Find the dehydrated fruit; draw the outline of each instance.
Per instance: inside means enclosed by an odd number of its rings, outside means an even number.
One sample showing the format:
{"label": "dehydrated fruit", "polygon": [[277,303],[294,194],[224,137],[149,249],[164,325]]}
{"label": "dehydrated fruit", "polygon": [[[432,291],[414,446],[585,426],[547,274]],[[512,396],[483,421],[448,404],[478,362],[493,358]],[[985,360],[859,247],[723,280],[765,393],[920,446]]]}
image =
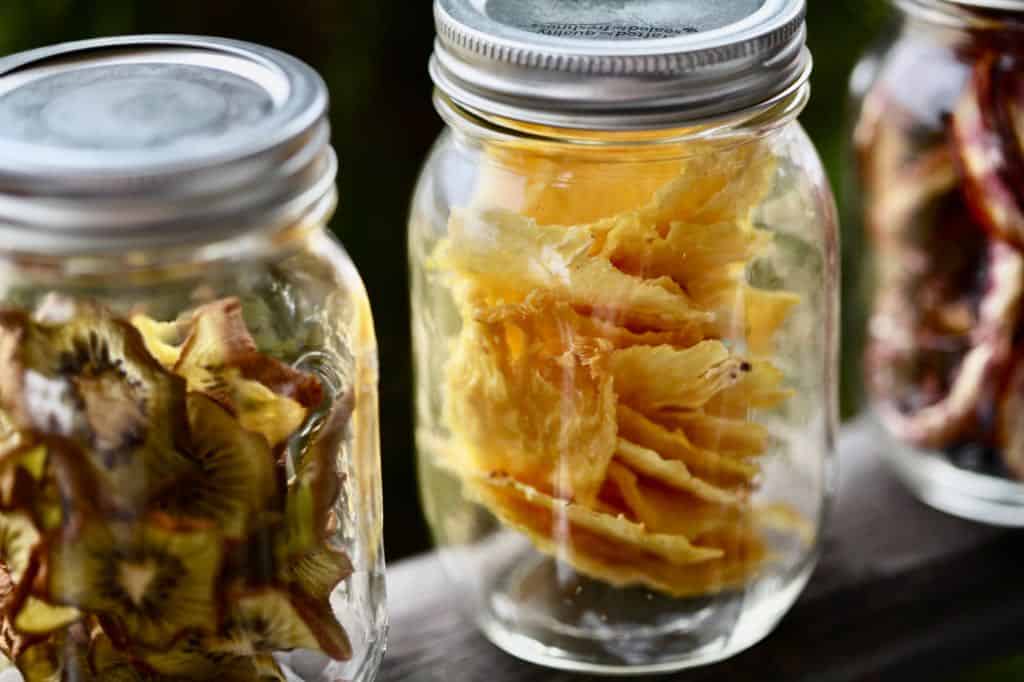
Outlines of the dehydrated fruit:
{"label": "dehydrated fruit", "polygon": [[319,406],[323,399],[323,389],[318,379],[312,375],[303,373],[259,352],[245,324],[240,302],[236,299],[226,299],[198,309],[193,315],[192,326],[174,371],[187,379],[190,390],[202,392],[217,400],[234,413],[246,428],[265,436],[272,446],[278,445],[294,433],[305,420],[309,409]]}
{"label": "dehydrated fruit", "polygon": [[721,557],[722,553],[714,549],[695,546],[684,537],[651,533],[645,527],[620,517],[596,512],[584,506],[559,500],[509,478],[491,477],[470,482],[472,493],[479,496],[501,520],[533,536],[532,517],[543,518],[546,522],[563,528],[563,540],[570,545],[574,543],[573,536],[577,533],[586,533],[602,537],[627,549],[651,554],[670,564],[684,565],[710,561]]}
{"label": "dehydrated fruit", "polygon": [[212,650],[242,656],[301,650],[322,651],[335,660],[347,660],[351,655],[351,649],[346,635],[331,615],[320,613],[317,608],[284,591],[270,588],[260,590],[246,591],[233,595],[229,601],[230,605],[219,640],[210,644]]}
{"label": "dehydrated fruit", "polygon": [[658,453],[620,438],[616,452],[616,459],[631,470],[675,490],[688,493],[701,500],[712,503],[726,505],[734,505],[741,503],[741,497],[736,493],[712,484],[692,475],[682,462],[662,459]]}
{"label": "dehydrated fruit", "polygon": [[14,628],[24,635],[45,635],[65,628],[81,619],[82,615],[78,609],[51,605],[38,598],[29,596],[18,610],[13,621]]}
{"label": "dehydrated fruit", "polygon": [[178,321],[170,322],[160,322],[141,314],[137,314],[131,318],[131,324],[139,331],[150,354],[167,370],[173,370],[179,361],[188,330],[187,326]]}
{"label": "dehydrated fruit", "polygon": [[721,341],[706,341],[685,350],[664,346],[651,348],[637,347],[613,352],[610,361],[610,368],[615,380],[615,390],[622,402],[646,413],[656,412],[665,409],[699,409],[724,390],[737,384],[750,369],[749,363],[732,355]]}
{"label": "dehydrated fruit", "polygon": [[328,533],[333,511],[341,493],[342,479],[338,465],[339,456],[351,415],[351,407],[343,400],[326,416],[314,433],[308,446],[295,464],[295,475],[287,487],[286,517],[288,536],[286,555],[294,557],[319,545]]}
{"label": "dehydrated fruit", "polygon": [[1006,67],[999,54],[994,52],[980,58],[975,68],[972,81],[952,116],[952,128],[957,152],[964,177],[964,186],[969,201],[985,227],[999,238],[1009,241],[1019,248],[1024,246],[1024,196],[1019,196],[1015,190],[1016,182],[1013,176],[1015,161],[1008,156],[1013,153],[999,122],[999,105],[995,95],[996,83],[1008,76],[1001,71]]}
{"label": "dehydrated fruit", "polygon": [[183,382],[163,369],[147,352],[139,332],[100,307],[75,301],[63,301],[60,305],[51,302],[41,323],[19,313],[1,313],[0,321],[0,401],[17,426],[51,436],[68,438],[78,445],[109,484],[109,492],[134,504],[145,498],[152,484],[170,480],[187,464],[177,450],[177,438],[184,426]]}
{"label": "dehydrated fruit", "polygon": [[541,226],[527,218],[501,211],[454,211],[449,226],[449,238],[438,260],[441,267],[452,270],[473,281],[476,286],[485,286],[494,297],[508,296],[508,300],[521,299],[535,290],[546,291],[595,316],[645,328],[668,330],[699,326],[713,321],[713,315],[696,308],[682,289],[670,277],[648,280],[621,272],[606,258],[594,253],[600,246],[587,228]]}
{"label": "dehydrated fruit", "polygon": [[615,448],[615,399],[612,376],[605,369],[601,349],[587,349],[571,343],[558,354],[522,342],[534,340],[528,327],[468,322],[448,367],[448,397],[445,416],[459,442],[464,462],[457,463],[461,470],[485,474],[502,471],[571,499],[592,500],[599,490]]}
{"label": "dehydrated fruit", "polygon": [[85,633],[74,627],[53,637],[27,647],[16,659],[16,666],[26,682],[107,682],[98,679],[93,675],[88,659],[88,639]]}
{"label": "dehydrated fruit", "polygon": [[130,640],[151,647],[166,647],[181,633],[190,629],[216,630],[218,618],[215,584],[220,571],[223,548],[221,534],[213,527],[185,525],[160,516],[154,516],[142,525],[115,522],[107,524],[89,519],[82,528],[68,531],[49,546],[47,583],[50,600],[57,604],[72,606],[113,619]]}
{"label": "dehydrated fruit", "polygon": [[215,522],[227,539],[241,539],[247,531],[250,518],[258,512],[272,508],[280,497],[280,483],[275,459],[265,439],[243,428],[221,405],[201,394],[190,394],[187,399],[191,446],[186,451],[195,466],[157,498],[154,506],[172,516],[205,519]]}

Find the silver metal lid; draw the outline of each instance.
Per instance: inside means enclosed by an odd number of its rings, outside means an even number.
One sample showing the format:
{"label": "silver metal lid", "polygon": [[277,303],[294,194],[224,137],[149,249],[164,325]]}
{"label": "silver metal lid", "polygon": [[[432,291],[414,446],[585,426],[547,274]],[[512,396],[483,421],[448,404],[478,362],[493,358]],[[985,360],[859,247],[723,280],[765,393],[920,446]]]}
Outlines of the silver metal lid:
{"label": "silver metal lid", "polygon": [[667,127],[713,120],[777,102],[807,82],[812,61],[806,47],[805,0],[434,0],[438,36],[430,74],[441,91],[465,109],[533,123],[572,128],[619,130]]}
{"label": "silver metal lid", "polygon": [[308,65],[277,51],[231,40],[183,36],[139,36],[74,43],[37,50],[0,59],[0,248],[48,252],[95,251],[206,242],[296,219],[333,194],[337,163],[329,144],[326,85]]}

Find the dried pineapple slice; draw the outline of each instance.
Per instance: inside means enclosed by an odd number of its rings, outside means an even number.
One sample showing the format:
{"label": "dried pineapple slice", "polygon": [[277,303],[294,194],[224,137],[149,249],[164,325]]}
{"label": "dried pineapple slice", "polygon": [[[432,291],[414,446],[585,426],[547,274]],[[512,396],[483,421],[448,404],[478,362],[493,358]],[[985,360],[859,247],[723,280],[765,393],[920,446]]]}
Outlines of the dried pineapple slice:
{"label": "dried pineapple slice", "polygon": [[656,451],[664,458],[681,462],[695,475],[709,481],[747,484],[758,475],[759,469],[754,465],[716,451],[699,447],[690,441],[685,432],[681,430],[672,430],[648,418],[625,405],[619,404],[618,409],[619,432],[620,436],[645,448]]}
{"label": "dried pineapple slice", "polygon": [[615,380],[615,390],[622,402],[643,412],[655,412],[665,409],[699,409],[724,390],[737,385],[751,369],[750,364],[732,355],[722,342],[716,341],[705,341],[691,348],[681,350],[667,346],[630,348],[613,352],[610,359],[610,368]]}
{"label": "dried pineapple slice", "polygon": [[662,459],[658,453],[620,438],[615,459],[633,471],[675,490],[686,492],[699,500],[724,505],[739,505],[743,498],[738,494],[711,484],[693,475],[682,462]]}
{"label": "dried pineapple slice", "polygon": [[710,561],[722,557],[723,551],[694,546],[684,537],[651,533],[644,527],[621,517],[598,513],[584,506],[559,500],[509,478],[493,477],[472,480],[469,484],[470,493],[479,499],[503,521],[518,528],[533,537],[538,518],[558,529],[554,536],[565,546],[571,546],[577,533],[588,533],[605,539],[623,548],[648,554],[667,564],[679,566]]}
{"label": "dried pineapple slice", "polygon": [[770,435],[764,426],[745,419],[732,419],[696,412],[661,412],[656,417],[656,421],[672,429],[681,430],[696,446],[717,452],[726,457],[750,458],[762,455],[769,447]]}
{"label": "dried pineapple slice", "polygon": [[600,350],[568,345],[557,355],[522,341],[531,337],[521,325],[468,322],[451,359],[447,378],[446,419],[461,446],[464,460],[457,464],[462,472],[484,474],[500,471],[555,491],[561,497],[590,501],[597,495],[616,447],[615,400],[611,382]]}
{"label": "dried pineapple slice", "polygon": [[624,273],[605,258],[594,254],[595,239],[586,228],[540,226],[533,220],[504,211],[454,211],[449,225],[450,235],[437,259],[443,268],[452,270],[498,297],[519,302],[534,290],[546,291],[579,309],[594,312],[597,316],[649,329],[671,330],[707,324],[714,320],[711,314],[696,309],[683,290],[669,278],[647,280]]}
{"label": "dried pineapple slice", "polygon": [[743,520],[744,511],[733,505],[720,505],[695,501],[689,496],[643,480],[628,468],[614,461],[609,470],[609,483],[602,495],[604,500],[613,490],[629,516],[645,526],[654,533],[683,536],[693,541],[709,533],[733,527]]}
{"label": "dried pineapple slice", "polygon": [[794,394],[791,390],[783,388],[786,375],[769,361],[756,360],[749,363],[749,369],[738,380],[718,394],[705,405],[705,411],[712,415],[736,418],[745,418],[753,409],[774,409],[786,402]]}

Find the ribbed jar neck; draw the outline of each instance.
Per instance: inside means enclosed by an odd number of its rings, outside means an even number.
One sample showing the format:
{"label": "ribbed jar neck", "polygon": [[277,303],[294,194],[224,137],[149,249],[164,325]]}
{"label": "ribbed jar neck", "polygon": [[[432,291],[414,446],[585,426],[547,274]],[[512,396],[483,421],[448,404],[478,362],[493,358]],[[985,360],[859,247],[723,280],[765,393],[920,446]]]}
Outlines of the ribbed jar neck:
{"label": "ribbed jar neck", "polygon": [[491,144],[529,142],[537,147],[569,153],[573,151],[594,151],[604,149],[627,153],[632,150],[645,156],[663,153],[668,156],[678,155],[676,149],[683,152],[688,145],[732,138],[765,136],[794,122],[807,105],[810,97],[810,85],[804,82],[790,95],[769,107],[752,110],[713,123],[683,127],[631,131],[611,130],[606,131],[577,128],[553,128],[468,110],[439,91],[435,92],[435,105],[442,118],[455,133],[478,143]]}
{"label": "ribbed jar neck", "polygon": [[894,0],[894,3],[904,16],[908,30],[920,30],[943,31],[964,34],[982,32],[990,36],[1005,33],[1008,39],[1008,45],[1015,45],[1024,50],[1024,9],[1018,10],[997,9],[967,5],[951,0]]}

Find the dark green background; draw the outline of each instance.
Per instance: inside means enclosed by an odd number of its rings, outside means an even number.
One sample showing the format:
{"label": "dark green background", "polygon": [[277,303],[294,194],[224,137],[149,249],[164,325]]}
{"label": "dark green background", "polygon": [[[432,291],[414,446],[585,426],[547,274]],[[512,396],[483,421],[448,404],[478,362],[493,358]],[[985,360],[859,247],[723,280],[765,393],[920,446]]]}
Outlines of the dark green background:
{"label": "dark green background", "polygon": [[[428,548],[428,538],[417,504],[411,428],[410,349],[404,241],[407,205],[421,162],[441,127],[431,107],[431,86],[425,70],[434,35],[430,0],[185,0],[166,2],[147,0],[0,0],[0,54],[80,38],[140,32],[187,33],[227,36],[263,43],[292,53],[311,63],[325,76],[333,96],[334,141],[342,160],[341,205],[333,225],[365,278],[374,307],[381,350],[381,397],[388,553],[392,561]],[[826,160],[840,196],[847,185],[843,155],[849,73],[861,53],[882,32],[890,14],[883,0],[810,0],[810,41],[816,60],[813,101],[802,119]],[[985,680],[1016,680],[1019,667],[993,669]],[[845,262],[855,263],[858,255],[856,247],[846,249]]]}

